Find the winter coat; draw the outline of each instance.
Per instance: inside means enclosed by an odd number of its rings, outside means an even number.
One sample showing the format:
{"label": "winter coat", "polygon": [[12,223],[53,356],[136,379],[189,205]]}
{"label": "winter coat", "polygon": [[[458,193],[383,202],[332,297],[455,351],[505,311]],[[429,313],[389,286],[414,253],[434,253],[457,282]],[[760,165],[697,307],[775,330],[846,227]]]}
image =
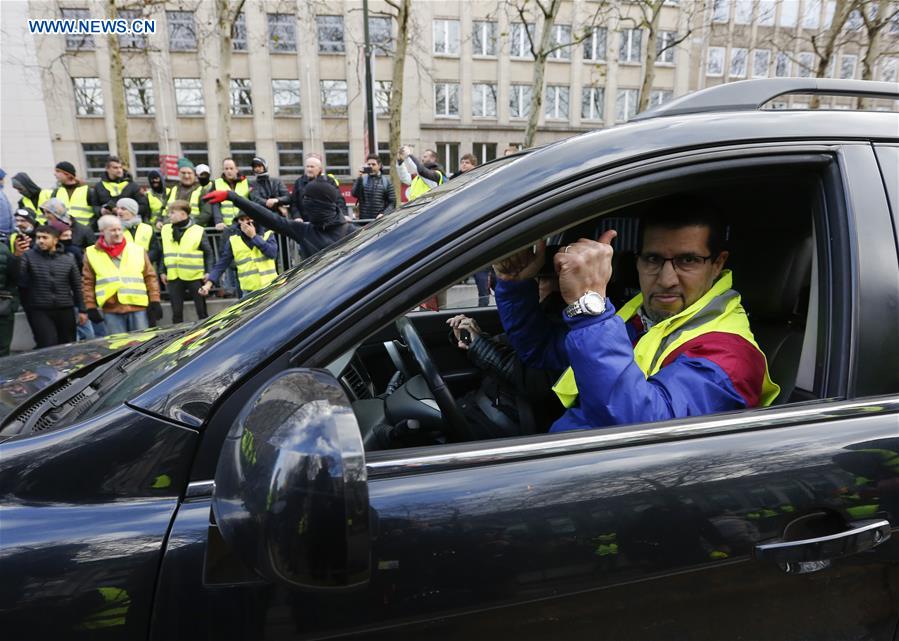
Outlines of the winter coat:
{"label": "winter coat", "polygon": [[[101,207],[109,203],[115,204],[121,198],[132,198],[138,203],[140,217],[144,220],[148,219],[150,213],[149,204],[138,183],[134,182],[130,173],[125,172],[122,177],[116,180],[111,179],[105,171],[103,175],[93,188],[93,201],[95,213],[99,216]],[[118,196],[113,196],[102,182],[124,184]]]}
{"label": "winter coat", "polygon": [[82,281],[74,256],[64,251],[60,244],[54,253],[45,252],[36,247],[29,249],[20,259],[18,282],[25,307],[31,309],[58,309],[78,307],[81,312],[85,311],[82,293]]}

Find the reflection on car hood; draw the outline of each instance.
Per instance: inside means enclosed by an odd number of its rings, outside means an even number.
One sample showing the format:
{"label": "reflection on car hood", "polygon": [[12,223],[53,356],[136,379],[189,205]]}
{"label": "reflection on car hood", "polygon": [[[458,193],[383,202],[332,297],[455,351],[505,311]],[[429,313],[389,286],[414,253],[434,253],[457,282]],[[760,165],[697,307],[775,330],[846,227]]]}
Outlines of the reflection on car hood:
{"label": "reflection on car hood", "polygon": [[152,329],[126,334],[120,334],[83,342],[66,344],[7,357],[0,358],[0,421],[7,417],[12,410],[32,395],[70,373],[95,362],[115,352],[143,342],[158,335],[168,333],[173,330],[167,329]]}

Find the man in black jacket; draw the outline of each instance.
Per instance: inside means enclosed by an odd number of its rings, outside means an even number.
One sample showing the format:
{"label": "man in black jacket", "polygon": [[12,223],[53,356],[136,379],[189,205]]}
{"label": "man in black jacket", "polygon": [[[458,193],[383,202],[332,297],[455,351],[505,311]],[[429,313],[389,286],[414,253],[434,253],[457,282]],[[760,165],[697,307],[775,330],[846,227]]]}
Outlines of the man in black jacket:
{"label": "man in black jacket", "polygon": [[383,175],[380,160],[378,154],[371,154],[367,157],[365,166],[360,170],[359,175],[353,185],[351,193],[359,202],[359,218],[366,219],[375,219],[389,213],[395,209],[396,199],[393,186],[389,178]]}
{"label": "man in black jacket", "polygon": [[287,215],[287,209],[290,197],[286,187],[280,179],[269,176],[267,165],[264,159],[260,157],[253,157],[251,164],[252,170],[255,177],[250,192],[250,199],[282,217]]}
{"label": "man in black jacket", "polygon": [[75,341],[76,325],[72,307],[78,307],[78,323],[82,325],[88,321],[82,295],[81,277],[74,257],[63,250],[59,243],[59,231],[47,224],[36,229],[36,245],[21,257],[18,281],[23,303],[26,308],[38,348]]}
{"label": "man in black jacket", "polygon": [[[107,158],[105,173],[93,187],[93,198],[94,208],[97,218],[103,213],[114,214],[114,208],[119,198],[132,198],[139,204],[139,213],[142,219],[148,219],[150,214],[148,202],[146,196],[142,193],[139,185],[133,181],[132,176],[125,169],[120,159],[114,155]],[[105,208],[108,212],[101,212]]]}

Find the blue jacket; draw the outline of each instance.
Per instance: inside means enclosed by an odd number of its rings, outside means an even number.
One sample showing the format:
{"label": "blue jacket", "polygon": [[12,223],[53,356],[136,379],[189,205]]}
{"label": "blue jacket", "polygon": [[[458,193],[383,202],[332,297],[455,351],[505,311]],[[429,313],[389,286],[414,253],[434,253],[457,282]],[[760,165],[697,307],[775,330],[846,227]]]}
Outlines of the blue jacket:
{"label": "blue jacket", "polygon": [[760,352],[739,336],[716,333],[705,340],[700,337],[683,345],[654,376],[647,378],[634,360],[633,345],[639,337],[637,330],[616,316],[614,307],[607,299],[607,310],[598,316],[565,317],[565,326],[554,326],[539,311],[536,281],[498,281],[495,292],[500,319],[510,342],[526,366],[543,369],[563,370],[570,366],[574,370],[579,391],[578,405],[568,409],[549,431],[559,431],[620,425],[707,414],[743,408],[754,404],[752,389],[760,390],[766,364]]}

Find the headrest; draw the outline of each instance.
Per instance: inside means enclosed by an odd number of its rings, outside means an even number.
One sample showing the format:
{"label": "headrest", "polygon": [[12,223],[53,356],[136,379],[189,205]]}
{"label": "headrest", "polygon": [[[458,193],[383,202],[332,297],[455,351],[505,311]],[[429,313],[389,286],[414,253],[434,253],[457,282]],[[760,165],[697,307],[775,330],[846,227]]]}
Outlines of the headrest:
{"label": "headrest", "polygon": [[733,270],[734,289],[741,294],[742,303],[753,320],[775,319],[784,320],[797,313],[801,313],[807,303],[808,289],[810,280],[813,245],[811,236],[807,233],[798,235],[779,231],[777,236],[763,237],[753,233],[745,245],[733,247],[727,266]]}

